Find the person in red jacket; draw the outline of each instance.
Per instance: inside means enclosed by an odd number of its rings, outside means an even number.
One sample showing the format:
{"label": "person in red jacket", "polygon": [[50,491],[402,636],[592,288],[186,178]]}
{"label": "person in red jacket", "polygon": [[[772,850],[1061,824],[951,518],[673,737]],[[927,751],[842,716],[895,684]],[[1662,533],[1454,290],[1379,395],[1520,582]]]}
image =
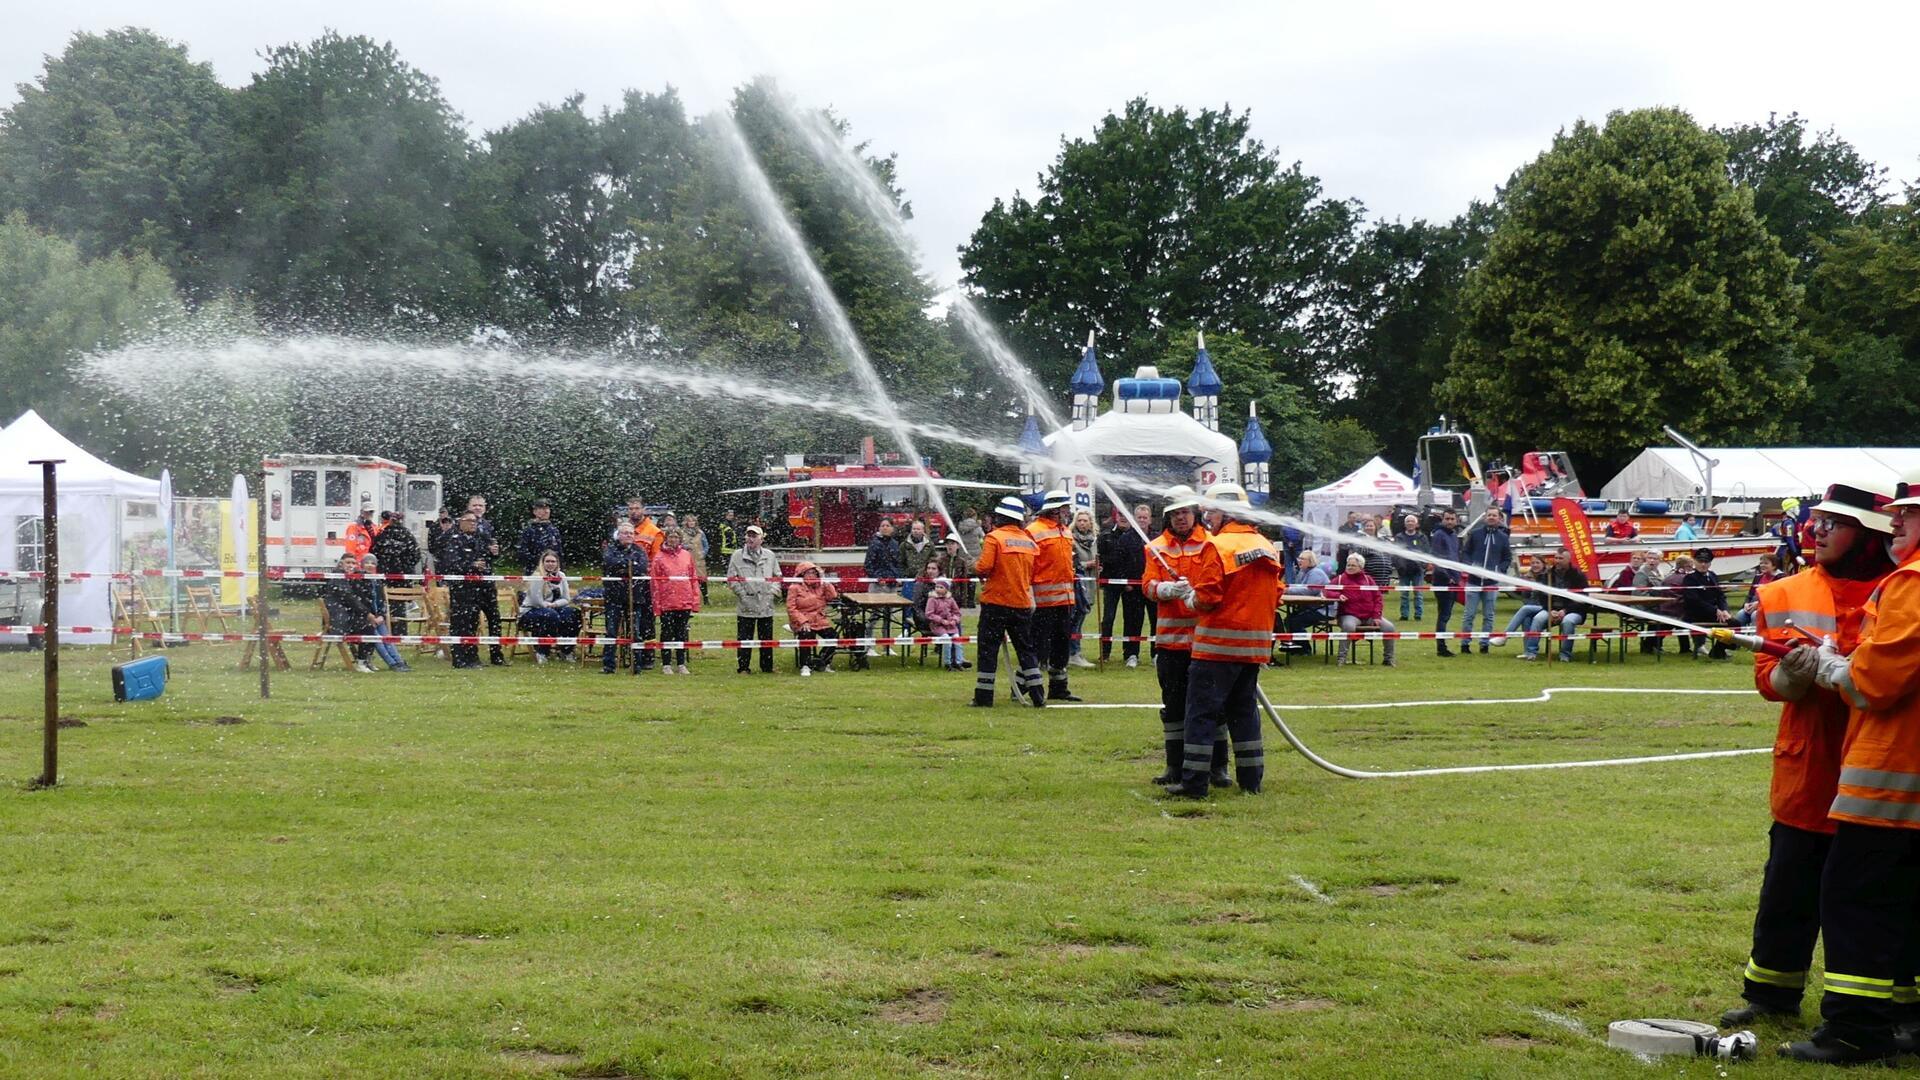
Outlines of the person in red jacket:
{"label": "person in red jacket", "polygon": [[[1337,596],[1340,600],[1339,626],[1342,632],[1348,634],[1357,632],[1362,624],[1376,624],[1380,632],[1391,634],[1396,631],[1394,624],[1384,618],[1384,594],[1376,578],[1367,573],[1364,556],[1358,552],[1348,554],[1345,571],[1332,582],[1326,591],[1329,596]],[[1395,667],[1395,638],[1389,637],[1383,640],[1383,666]],[[1338,664],[1349,664],[1353,640],[1344,637],[1339,643]]]}
{"label": "person in red jacket", "polygon": [[[696,566],[692,550],[682,545],[682,532],[676,527],[668,527],[663,532],[661,546],[651,562],[653,608],[659,617],[659,632],[663,642],[685,642],[689,637],[691,615],[700,609],[700,572]],[[661,660],[662,674],[689,675],[685,645],[678,648],[663,648]]]}
{"label": "person in red jacket", "polygon": [[[1820,880],[1836,827],[1828,815],[1838,784],[1849,707],[1837,692],[1814,686],[1815,648],[1795,648],[1784,660],[1759,651],[1755,655],[1755,686],[1764,698],[1781,703],[1772,772],[1769,847],[1742,990],[1746,1004],[1727,1010],[1720,1019],[1726,1027],[1745,1027],[1766,1016],[1798,1016],[1820,924]],[[1852,652],[1860,638],[1866,601],[1892,565],[1884,549],[1891,525],[1886,513],[1841,494],[1816,508],[1815,566],[1804,573],[1764,584],[1758,588],[1753,628],[1761,638],[1793,646],[1807,643],[1801,630],[1833,638],[1841,652]]]}

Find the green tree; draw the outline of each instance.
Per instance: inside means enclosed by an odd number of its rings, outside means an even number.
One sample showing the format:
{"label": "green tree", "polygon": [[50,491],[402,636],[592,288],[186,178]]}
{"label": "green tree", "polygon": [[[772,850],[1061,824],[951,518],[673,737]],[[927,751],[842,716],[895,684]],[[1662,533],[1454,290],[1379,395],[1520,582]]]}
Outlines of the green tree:
{"label": "green tree", "polygon": [[228,148],[230,92],[218,83],[209,64],[192,62],[186,49],[139,28],[76,34],[60,57],[49,57],[37,82],[18,86],[20,98],[0,116],[0,211],[21,210],[33,224],[73,239],[83,257],[142,251],[184,279],[197,280],[211,221],[215,217],[221,165]]}
{"label": "green tree", "polygon": [[114,347],[178,323],[185,314],[169,274],[153,257],[111,255],[86,260],[72,241],[47,234],[32,225],[17,211],[0,223],[0,423],[6,423],[30,407],[77,440],[105,429],[97,395],[80,391],[76,360],[87,352]]}
{"label": "green tree", "polygon": [[1831,129],[1809,134],[1807,122],[1795,112],[1783,118],[1770,114],[1766,123],[1711,129],[1727,145],[1728,173],[1735,184],[1751,189],[1756,213],[1788,254],[1809,271],[1818,256],[1818,245],[1884,201],[1883,190],[1887,170],[1872,163]]}
{"label": "green tree", "polygon": [[1866,213],[1860,224],[1841,230],[1831,242],[1821,242],[1819,264],[1809,281],[1807,307],[1810,399],[1802,413],[1802,434],[1812,441],[1857,444],[1908,444],[1920,429],[1920,206],[1915,206],[1920,189],[1908,189],[1905,202]]}
{"label": "green tree", "polygon": [[238,96],[235,112],[235,150],[228,176],[236,209],[228,227],[228,284],[249,291],[271,323],[343,324],[414,328],[473,316],[480,281],[469,235],[456,206],[467,184],[469,147],[460,122],[433,79],[404,63],[392,46],[329,32],[308,45],[281,46],[267,52],[267,66]]}
{"label": "green tree", "polygon": [[1475,201],[1466,213],[1445,224],[1382,222],[1366,232],[1342,275],[1349,289],[1358,327],[1353,346],[1342,355],[1340,369],[1351,381],[1350,391],[1332,405],[1335,414],[1357,421],[1376,434],[1391,459],[1410,468],[1415,442],[1437,415],[1436,387],[1446,376],[1454,341],[1460,329],[1459,297],[1468,272],[1482,259],[1497,216],[1493,206]]}
{"label": "green tree", "polygon": [[1621,463],[1669,423],[1704,441],[1763,442],[1790,434],[1792,410],[1805,393],[1803,366],[1792,351],[1797,296],[1790,262],[1753,211],[1751,194],[1728,181],[1724,145],[1678,109],[1649,109],[1611,114],[1603,128],[1580,121],[1516,174],[1500,201],[1501,217],[1483,262],[1466,278],[1462,329],[1441,401],[1497,448],[1551,447],[1582,454],[1600,468]]}
{"label": "green tree", "polygon": [[647,273],[658,258],[662,235],[673,219],[675,191],[686,183],[696,165],[692,132],[677,94],[670,88],[659,95],[628,91],[620,108],[588,117],[578,93],[486,136],[485,152],[476,164],[468,211],[491,294],[490,317],[511,326],[545,326],[557,329],[606,324],[622,311],[621,298],[636,273]]}
{"label": "green tree", "polygon": [[1248,136],[1251,116],[1246,112],[1165,110],[1135,98],[1118,115],[1108,114],[1090,139],[1063,140],[1061,152],[1040,180],[1038,197],[995,201],[962,251],[965,280],[1049,384],[1064,389],[1087,331],[1098,330],[1106,352],[1127,363],[1161,355],[1170,345],[1168,327],[1199,323],[1210,332],[1238,334],[1267,351],[1296,385],[1320,387],[1350,325],[1338,298],[1336,273],[1353,246],[1360,207],[1352,202],[1322,198],[1319,182]]}

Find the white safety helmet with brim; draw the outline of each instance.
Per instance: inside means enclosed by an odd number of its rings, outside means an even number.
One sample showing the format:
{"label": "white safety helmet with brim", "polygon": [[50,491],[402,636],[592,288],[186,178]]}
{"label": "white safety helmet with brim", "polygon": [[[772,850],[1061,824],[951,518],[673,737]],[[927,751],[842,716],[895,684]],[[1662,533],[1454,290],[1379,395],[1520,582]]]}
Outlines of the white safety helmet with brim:
{"label": "white safety helmet with brim", "polygon": [[1027,506],[1023,499],[1017,496],[1010,495],[1002,498],[995,507],[993,512],[995,516],[1006,518],[1018,523],[1024,522],[1027,516]]}
{"label": "white safety helmet with brim", "polygon": [[1891,534],[1893,529],[1891,516],[1886,512],[1889,507],[1896,504],[1897,487],[1868,480],[1855,483],[1830,485],[1821,501],[1811,508],[1811,512],[1847,518],[1870,530]]}
{"label": "white safety helmet with brim", "polygon": [[1186,485],[1176,485],[1166,491],[1166,503],[1162,512],[1169,514],[1182,509],[1193,509],[1199,506],[1201,498],[1198,492]]}
{"label": "white safety helmet with brim", "polygon": [[1038,512],[1044,513],[1071,507],[1071,498],[1064,489],[1049,489],[1043,496]]}
{"label": "white safety helmet with brim", "polygon": [[1204,493],[1204,497],[1207,501],[1226,503],[1235,503],[1251,506],[1247,491],[1240,484],[1230,481],[1221,481],[1209,486]]}
{"label": "white safety helmet with brim", "polygon": [[1896,484],[1893,500],[1887,504],[1890,509],[1896,507],[1920,507],[1920,473],[1914,473]]}

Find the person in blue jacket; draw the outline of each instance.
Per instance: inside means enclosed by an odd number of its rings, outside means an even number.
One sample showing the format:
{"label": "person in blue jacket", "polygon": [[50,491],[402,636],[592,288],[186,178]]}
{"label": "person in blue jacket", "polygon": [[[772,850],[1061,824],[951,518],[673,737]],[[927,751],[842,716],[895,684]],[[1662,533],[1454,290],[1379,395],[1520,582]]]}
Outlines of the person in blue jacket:
{"label": "person in blue jacket", "polygon": [[[1440,635],[1445,635],[1456,600],[1455,588],[1460,582],[1458,572],[1441,566],[1433,566],[1431,573],[1431,581],[1435,588],[1434,598],[1437,614],[1435,630]],[[1458,535],[1458,516],[1453,510],[1447,510],[1442,514],[1440,522],[1430,533],[1428,539],[1428,550],[1434,557],[1457,562],[1461,561],[1460,539]],[[1455,655],[1449,647],[1447,639],[1443,636],[1437,640],[1437,655],[1444,657]],[[1466,648],[1463,644],[1462,656],[1466,654]]]}
{"label": "person in blue jacket", "polygon": [[[1480,568],[1505,573],[1511,564],[1510,530],[1504,522],[1500,509],[1488,508],[1482,519],[1467,532],[1462,549],[1461,561]],[[1499,594],[1497,584],[1491,580],[1471,576],[1464,584],[1467,589],[1461,626],[1462,631],[1472,632],[1476,610],[1482,614],[1482,634],[1479,640],[1480,653],[1487,653],[1493,631],[1495,608]],[[1470,642],[1463,640],[1462,654],[1467,653]]]}

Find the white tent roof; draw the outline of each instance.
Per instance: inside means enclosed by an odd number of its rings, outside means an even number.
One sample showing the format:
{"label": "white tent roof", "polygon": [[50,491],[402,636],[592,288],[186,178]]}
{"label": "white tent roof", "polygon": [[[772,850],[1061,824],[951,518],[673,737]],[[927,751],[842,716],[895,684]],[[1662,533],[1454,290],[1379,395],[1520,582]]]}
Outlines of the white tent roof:
{"label": "white tent roof", "polygon": [[[1834,482],[1850,481],[1889,485],[1920,472],[1920,448],[1857,448],[1807,447],[1803,448],[1702,448],[1706,456],[1719,462],[1712,469],[1713,494],[1718,498],[1767,499],[1806,496],[1820,492]],[[1607,499],[1674,498],[1706,493],[1705,471],[1689,451],[1675,447],[1655,447],[1646,449],[1599,491]]]}
{"label": "white tent roof", "polygon": [[1219,463],[1225,475],[1237,475],[1238,447],[1233,439],[1209,428],[1184,412],[1125,412],[1115,409],[1098,416],[1085,430],[1075,433],[1066,428],[1044,437],[1058,460],[1074,461],[1072,449],[1057,441],[1069,434],[1080,451],[1090,457],[1161,457],[1190,459],[1195,468],[1208,462]]}
{"label": "white tent roof", "polygon": [[103,494],[137,498],[158,498],[160,483],[114,467],[64,437],[35,412],[30,409],[0,432],[0,493],[40,492],[42,480],[42,468],[29,462],[47,459],[62,459],[56,475],[62,495]]}
{"label": "white tent roof", "polygon": [[1305,493],[1308,501],[1332,502],[1359,507],[1373,506],[1386,507],[1414,501],[1416,492],[1411,478],[1376,456],[1343,478]]}

